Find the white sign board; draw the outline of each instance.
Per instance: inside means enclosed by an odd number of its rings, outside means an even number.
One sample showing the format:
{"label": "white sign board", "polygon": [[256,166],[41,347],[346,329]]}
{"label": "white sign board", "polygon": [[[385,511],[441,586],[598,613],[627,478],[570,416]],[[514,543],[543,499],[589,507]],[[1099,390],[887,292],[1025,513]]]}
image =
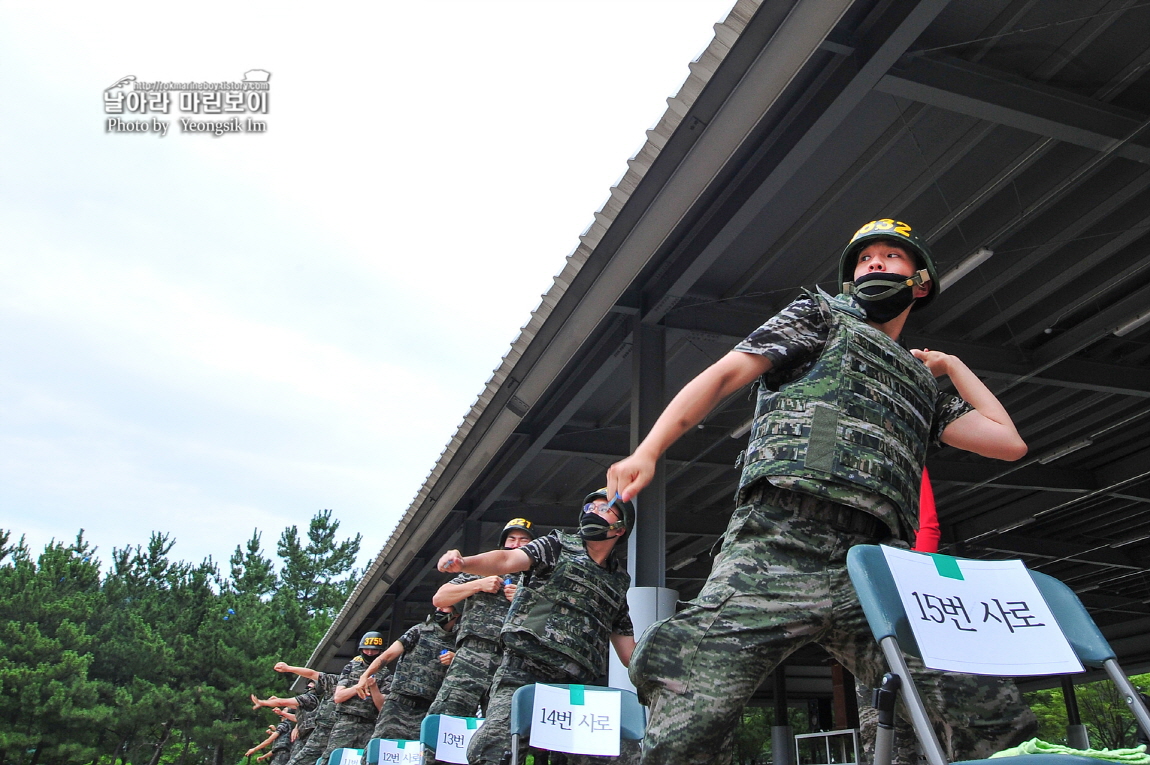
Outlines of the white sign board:
{"label": "white sign board", "polygon": [[335,749],[328,760],[329,765],[360,765],[362,761],[363,750],[351,748]]}
{"label": "white sign board", "polygon": [[604,756],[618,756],[620,752],[621,712],[621,694],[616,690],[585,690],[584,686],[572,685],[570,689],[540,684],[536,684],[530,738],[531,747],[568,753]]}
{"label": "white sign board", "polygon": [[467,749],[472,736],[478,728],[483,723],[482,719],[441,715],[439,719],[438,737],[436,742],[435,757],[439,761],[464,764],[468,763],[467,756]]}
{"label": "white sign board", "polygon": [[406,740],[380,739],[379,752],[379,765],[420,765],[422,749],[419,741]]}
{"label": "white sign board", "polygon": [[918,553],[884,546],[883,550],[926,667],[972,674],[1018,676],[1075,673],[1084,671],[1022,561],[991,561],[960,559],[942,555]]}

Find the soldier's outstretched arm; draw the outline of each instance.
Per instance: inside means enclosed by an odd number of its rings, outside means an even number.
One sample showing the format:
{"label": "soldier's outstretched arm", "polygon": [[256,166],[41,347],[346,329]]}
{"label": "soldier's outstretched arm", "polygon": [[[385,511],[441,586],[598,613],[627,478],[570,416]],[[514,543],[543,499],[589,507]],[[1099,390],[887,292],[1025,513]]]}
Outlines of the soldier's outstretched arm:
{"label": "soldier's outstretched arm", "polygon": [[297,667],[289,665],[282,661],[276,663],[273,667],[275,671],[282,673],[293,673],[310,680],[318,680],[320,673],[316,670],[305,667]]}
{"label": "soldier's outstretched arm", "polygon": [[294,708],[298,707],[298,702],[295,698],[283,699],[273,696],[266,699],[258,699],[254,694],[250,694],[251,701],[253,702],[253,710],[257,710],[261,707],[289,707]]}
{"label": "soldier's outstretched arm", "polygon": [[279,735],[278,731],[273,733],[265,740],[259,744],[249,749],[245,754],[245,756],[249,757],[257,751],[261,750],[272,744],[277,739]]}
{"label": "soldier's outstretched arm", "polygon": [[398,659],[404,654],[405,650],[403,643],[397,640],[382,653],[374,659],[361,676],[359,681],[352,688],[360,698],[367,698],[369,694],[367,679],[375,674],[384,666]]}
{"label": "soldier's outstretched arm", "polygon": [[531,558],[519,549],[510,549],[506,550],[495,550],[472,556],[462,556],[458,550],[450,550],[441,557],[438,563],[438,570],[447,573],[468,573],[483,576],[501,576],[505,574],[521,572],[531,568]]}
{"label": "soldier's outstretched arm", "polygon": [[636,638],[632,635],[622,635],[614,633],[610,635],[610,640],[620,661],[624,667],[629,667],[632,654],[636,646]]}
{"label": "soldier's outstretched arm", "polygon": [[439,608],[447,608],[480,592],[496,593],[504,588],[502,576],[490,576],[460,584],[446,583],[442,585],[433,597],[432,604]]}
{"label": "soldier's outstretched arm", "polygon": [[679,391],[662,413],[649,433],[632,455],[612,465],[607,472],[607,496],[612,497],[618,492],[624,501],[631,501],[654,477],[656,460],[685,432],[699,423],[725,398],[770,370],[772,362],[766,356],[732,351],[702,372]]}
{"label": "soldier's outstretched arm", "polygon": [[986,457],[1010,461],[1018,460],[1027,454],[1027,445],[1021,437],[1008,413],[992,392],[984,384],[958,357],[936,351],[915,349],[911,352],[924,363],[935,377],[949,376],[959,396],[974,407],[974,411],[966,413],[947,426],[941,435],[942,443],[979,454]]}

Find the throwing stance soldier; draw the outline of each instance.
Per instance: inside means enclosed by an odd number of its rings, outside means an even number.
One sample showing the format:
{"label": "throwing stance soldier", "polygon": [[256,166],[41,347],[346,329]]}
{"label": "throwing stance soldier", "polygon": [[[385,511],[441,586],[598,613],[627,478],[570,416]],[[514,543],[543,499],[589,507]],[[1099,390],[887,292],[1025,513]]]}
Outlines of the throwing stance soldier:
{"label": "throwing stance soldier", "polygon": [[[486,696],[501,655],[499,635],[517,588],[518,575],[504,574],[485,577],[463,573],[441,586],[431,602],[438,607],[454,606],[462,612],[456,632],[456,653],[439,692],[428,713],[475,717],[477,709],[485,706]],[[506,524],[501,535],[499,549],[518,549],[534,539],[531,521],[517,517]]]}
{"label": "throwing stance soldier", "polygon": [[[421,623],[408,630],[373,662],[369,670],[374,671],[388,663],[400,659],[391,680],[390,691],[377,720],[371,738],[418,740],[422,721],[436,696],[455,654],[455,628],[457,617],[453,607],[435,610]],[[366,690],[361,680],[359,692]]]}
{"label": "throwing stance soldier", "polygon": [[[884,666],[845,570],[846,552],[852,545],[910,538],[916,526],[917,493],[928,446],[938,442],[997,459],[1018,460],[1027,450],[1001,403],[957,357],[926,349],[908,351],[896,342],[911,311],[926,306],[937,294],[937,276],[928,245],[905,223],[886,219],[865,224],[840,255],[839,275],[844,295],[806,292],[688,384],[672,400],[635,453],[608,469],[608,491],[630,499],[652,480],[657,457],[726,397],[762,377],[734,513],[706,584],[688,608],[648,629],[630,667],[631,678],[652,710],[644,746],[644,763],[729,762],[733,731],[742,708],[756,688],[789,654],[810,641],[818,642],[867,685],[875,686]],[[987,678],[930,673],[921,679],[940,739],[952,760],[984,757],[1024,738],[1036,723],[1012,683],[995,684]],[[941,394],[934,378],[948,374],[959,396]]]}
{"label": "throwing stance soldier", "polygon": [[252,696],[253,710],[261,707],[284,708],[295,708],[298,712],[291,755],[288,765],[313,765],[326,746],[327,738],[334,720],[332,716],[332,699],[339,676],[331,673],[322,673],[306,667],[296,667],[278,661],[274,667],[276,672],[296,674],[309,680],[307,692],[291,698],[272,697],[263,701]]}
{"label": "throwing stance soldier", "polygon": [[448,551],[438,562],[439,571],[491,576],[509,572],[531,571],[520,587],[501,630],[504,652],[492,683],[485,724],[473,735],[468,751],[469,764],[499,765],[510,748],[510,707],[513,694],[520,687],[537,682],[592,684],[606,672],[609,646],[613,644],[622,664],[628,665],[635,643],[626,597],[631,580],[613,552],[634,526],[634,510],[628,502],[607,503],[607,494],[602,489],[588,496],[581,511],[578,536],[556,531],[514,550],[498,550],[464,558],[457,550]]}
{"label": "throwing stance soldier", "polygon": [[[359,654],[344,667],[333,695],[335,719],[327,744],[321,757],[325,763],[333,751],[343,748],[364,749],[371,738],[375,722],[384,701],[379,688],[388,672],[380,667],[377,672],[367,673],[368,662],[374,660],[383,653],[384,637],[378,632],[371,631],[362,635],[358,648]],[[361,698],[357,692],[361,679],[369,694]]]}

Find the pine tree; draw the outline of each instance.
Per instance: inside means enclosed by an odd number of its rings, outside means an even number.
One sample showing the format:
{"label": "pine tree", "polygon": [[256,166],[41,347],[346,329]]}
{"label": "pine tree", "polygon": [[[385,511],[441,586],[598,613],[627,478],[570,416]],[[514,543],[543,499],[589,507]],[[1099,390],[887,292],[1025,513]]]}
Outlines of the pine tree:
{"label": "pine tree", "polygon": [[323,510],[316,513],[311,520],[307,534],[308,544],[301,544],[297,527],[293,525],[284,530],[277,545],[277,552],[283,563],[281,574],[283,586],[290,590],[309,615],[332,612],[341,606],[354,585],[355,573],[352,568],[362,540],[361,534],[337,543],[336,538],[340,524],[332,515],[332,510]]}

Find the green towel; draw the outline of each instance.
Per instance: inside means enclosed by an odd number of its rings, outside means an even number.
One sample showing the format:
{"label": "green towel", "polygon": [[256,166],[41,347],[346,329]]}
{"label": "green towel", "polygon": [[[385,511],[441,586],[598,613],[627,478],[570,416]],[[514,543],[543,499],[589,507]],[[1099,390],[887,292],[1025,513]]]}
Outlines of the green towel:
{"label": "green towel", "polygon": [[1146,752],[1146,745],[1140,745],[1131,749],[1099,750],[1092,749],[1084,750],[1073,749],[1064,745],[1050,743],[1034,738],[1015,747],[993,754],[990,758],[997,758],[1028,754],[1060,754],[1090,757],[1127,765],[1150,765],[1150,756]]}

